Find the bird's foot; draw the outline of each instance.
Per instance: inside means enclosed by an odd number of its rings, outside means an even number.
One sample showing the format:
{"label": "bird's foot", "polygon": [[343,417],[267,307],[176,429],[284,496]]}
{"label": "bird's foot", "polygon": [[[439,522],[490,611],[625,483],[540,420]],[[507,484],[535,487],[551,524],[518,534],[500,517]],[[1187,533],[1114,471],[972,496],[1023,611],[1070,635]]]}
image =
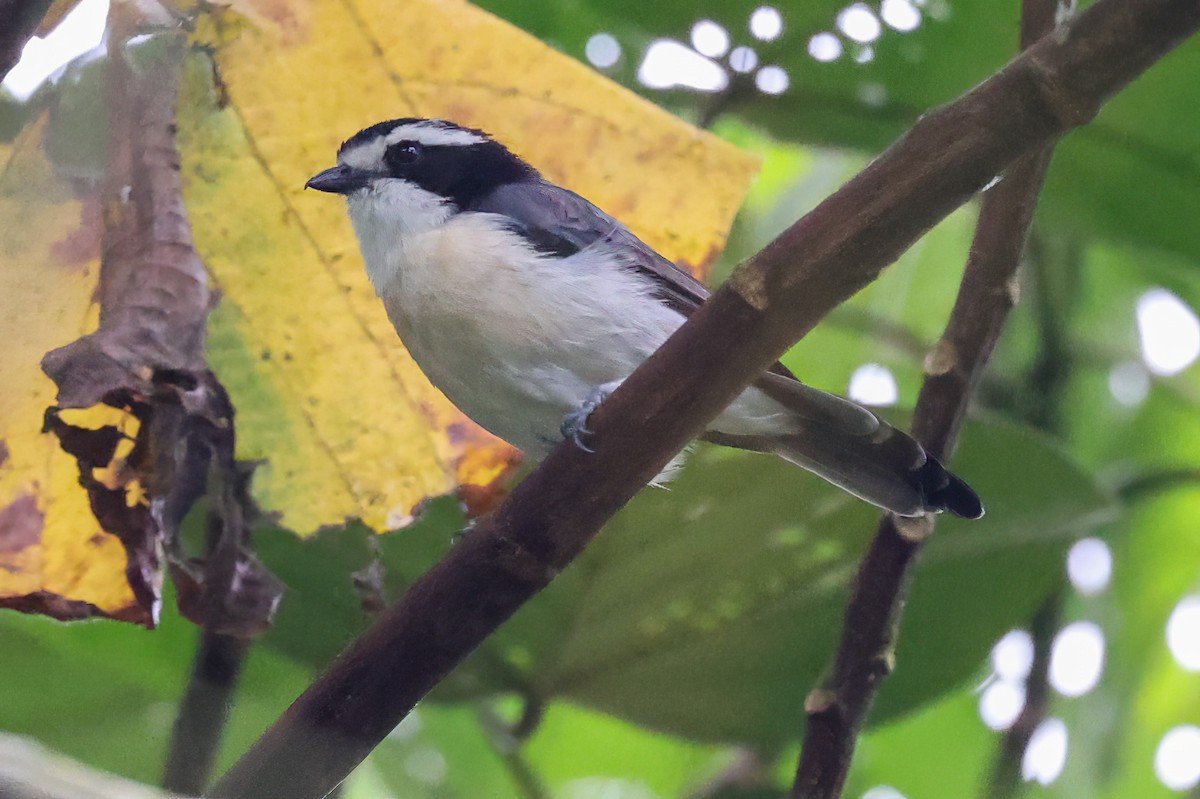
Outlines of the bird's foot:
{"label": "bird's foot", "polygon": [[607,399],[620,383],[620,380],[595,387],[585,400],[574,410],[565,415],[560,426],[560,431],[563,438],[572,440],[581,450],[590,453],[595,451],[584,443],[583,437],[590,435],[594,432],[587,427],[587,421],[591,414]]}

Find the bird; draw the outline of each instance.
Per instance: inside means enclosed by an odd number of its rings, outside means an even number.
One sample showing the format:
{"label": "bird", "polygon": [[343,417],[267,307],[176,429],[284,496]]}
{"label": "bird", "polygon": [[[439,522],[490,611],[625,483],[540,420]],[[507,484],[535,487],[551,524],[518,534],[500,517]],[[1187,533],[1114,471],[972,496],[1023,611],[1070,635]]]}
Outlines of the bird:
{"label": "bird", "polygon": [[[440,119],[408,117],[379,122],[352,135],[338,148],[336,165],[313,176],[305,187],[343,196],[369,278],[405,348],[433,385],[472,421],[538,461],[566,437],[586,450],[595,444],[586,425],[589,414],[711,295],[704,285],[639,239],[629,228],[580,195],[548,180],[532,165],[485,131]],[[967,518],[979,518],[984,510],[976,493],[912,438],[853,401],[805,385],[783,365],[775,363],[713,420],[699,438],[722,445],[774,454],[893,514],[912,518],[945,511]]]}

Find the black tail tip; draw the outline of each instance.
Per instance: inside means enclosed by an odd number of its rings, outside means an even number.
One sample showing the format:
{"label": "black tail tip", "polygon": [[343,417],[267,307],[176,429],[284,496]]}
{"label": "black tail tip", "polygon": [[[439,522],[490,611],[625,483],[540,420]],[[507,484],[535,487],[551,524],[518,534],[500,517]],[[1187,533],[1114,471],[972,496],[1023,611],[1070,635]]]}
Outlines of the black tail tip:
{"label": "black tail tip", "polygon": [[966,519],[977,519],[982,517],[985,511],[980,499],[973,489],[962,479],[945,469],[937,459],[930,455],[921,470],[922,487],[927,508],[936,511],[948,511],[953,514]]}

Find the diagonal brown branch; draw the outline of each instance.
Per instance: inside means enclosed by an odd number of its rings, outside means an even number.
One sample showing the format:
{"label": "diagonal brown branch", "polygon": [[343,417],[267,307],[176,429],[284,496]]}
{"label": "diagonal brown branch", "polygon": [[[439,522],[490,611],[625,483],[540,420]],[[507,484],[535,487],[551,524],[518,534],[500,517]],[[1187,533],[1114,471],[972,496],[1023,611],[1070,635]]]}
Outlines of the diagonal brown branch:
{"label": "diagonal brown branch", "polygon": [[590,455],[570,445],[558,447],[491,516],[485,519],[351,645],[212,790],[210,795],[230,799],[301,799],[321,797],[346,776],[440,679],[579,553],[601,526],[722,408],[832,308],[866,284],[934,224],[1018,160],[1092,118],[1104,101],[1200,27],[1200,0],[1099,0],[1073,26],[1069,35],[1048,37],[958,101],[932,112],[859,175],[755,256],[592,416],[597,450]]}
{"label": "diagonal brown branch", "polygon": [[[1016,298],[1017,273],[1052,149],[1047,146],[1014,165],[997,185],[985,193],[962,284],[944,334],[926,361],[926,374],[915,412],[912,435],[940,459],[949,456],[970,400]],[[908,584],[923,541],[933,530],[933,518],[918,524],[884,517],[854,581],[831,676],[806,699],[807,726],[792,795],[797,799],[834,799],[842,794],[858,735],[881,681],[894,666],[894,649]],[[1021,46],[1025,49],[1054,29],[1055,0],[1023,0]]]}

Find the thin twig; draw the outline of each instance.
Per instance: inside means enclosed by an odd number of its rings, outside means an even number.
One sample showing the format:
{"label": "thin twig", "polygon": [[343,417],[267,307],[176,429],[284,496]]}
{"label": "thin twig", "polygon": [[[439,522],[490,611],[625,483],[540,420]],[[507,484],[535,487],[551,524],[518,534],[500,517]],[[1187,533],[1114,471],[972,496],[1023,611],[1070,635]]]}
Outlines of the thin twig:
{"label": "thin twig", "polygon": [[[1060,433],[1064,390],[1076,361],[1069,344],[1066,328],[1078,294],[1074,289],[1081,267],[1081,249],[1075,240],[1067,240],[1062,247],[1052,248],[1044,236],[1033,236],[1030,245],[1030,282],[1033,286],[1033,310],[1039,346],[1026,382],[1025,415],[1030,424],[1051,434]],[[987,789],[990,799],[1013,799],[1024,794],[1026,786],[1022,773],[1023,759],[1031,737],[1048,713],[1050,700],[1049,665],[1052,643],[1059,626],[1063,600],[1067,590],[1065,575],[1059,575],[1055,588],[1037,609],[1029,624],[1034,650],[1032,666],[1025,683],[1025,703],[1017,719],[1001,738]]]}
{"label": "thin twig", "polygon": [[191,677],[175,722],[162,784],[166,790],[187,795],[199,795],[207,786],[218,751],[222,733],[231,705],[231,701],[249,644],[247,640],[202,630]]}
{"label": "thin twig", "polygon": [[521,799],[549,799],[551,793],[522,753],[522,746],[537,728],[544,711],[544,706],[540,702],[527,700],[520,719],[513,725],[508,724],[490,707],[482,706],[477,715],[483,733],[502,762],[515,786]]}
{"label": "thin twig", "polygon": [[[888,515],[882,521],[855,578],[832,671],[824,684],[811,692],[804,705],[808,723],[791,795],[796,799],[834,799],[841,796],[859,733],[881,682],[894,666],[895,641],[908,587],[923,540],[933,531],[934,519],[900,521]],[[995,187],[985,193],[962,284],[944,335],[926,361],[926,374],[914,415],[913,434],[935,457],[944,458],[950,453],[974,391],[1016,298],[1016,276],[1051,152],[1045,147],[1012,167]],[[1021,45],[1025,49],[1053,28],[1054,0],[1024,0]]]}
{"label": "thin twig", "polygon": [[729,281],[591,416],[596,451],[589,454],[569,443],[556,448],[491,515],[469,532],[317,680],[213,789],[210,795],[230,799],[317,799],[346,777],[434,685],[577,556],[602,525],[753,380],[835,306],[868,283],[926,231],[1025,155],[1048,145],[1067,130],[1091,120],[1102,103],[1200,26],[1200,0],[1098,0],[1076,21],[1068,37],[1048,37],[955,103],[933,111],[857,176],[736,271]]}
{"label": "thin twig", "polygon": [[1117,493],[1123,504],[1132,504],[1177,488],[1200,486],[1200,468],[1192,467],[1178,467],[1145,472],[1126,479],[1117,486]]}
{"label": "thin twig", "polygon": [[1062,408],[1062,391],[1077,360],[1068,339],[1065,322],[1078,295],[1076,286],[1082,265],[1082,245],[1073,237],[1051,240],[1044,236],[1034,235],[1031,240],[1028,275],[1032,290],[1033,317],[1038,339],[1037,352],[1025,383],[1023,416],[1030,425],[1051,433],[1060,433]]}
{"label": "thin twig", "polygon": [[928,353],[929,341],[898,321],[852,305],[842,305],[833,310],[824,322],[824,327],[846,330],[869,337],[873,342],[882,344],[915,361],[919,361]]}
{"label": "thin twig", "polygon": [[1021,795],[1025,784],[1022,775],[1023,758],[1033,733],[1046,716],[1051,698],[1048,679],[1051,645],[1059,627],[1064,590],[1061,585],[1053,594],[1046,598],[1033,617],[1030,631],[1034,646],[1034,658],[1026,683],[1025,704],[1013,725],[1002,737],[995,764],[987,787],[989,799],[1010,799]]}
{"label": "thin twig", "polygon": [[687,799],[715,799],[726,796],[737,796],[754,791],[767,791],[776,782],[771,765],[758,750],[750,748],[739,748],[733,751],[733,759],[726,767],[688,795]]}

